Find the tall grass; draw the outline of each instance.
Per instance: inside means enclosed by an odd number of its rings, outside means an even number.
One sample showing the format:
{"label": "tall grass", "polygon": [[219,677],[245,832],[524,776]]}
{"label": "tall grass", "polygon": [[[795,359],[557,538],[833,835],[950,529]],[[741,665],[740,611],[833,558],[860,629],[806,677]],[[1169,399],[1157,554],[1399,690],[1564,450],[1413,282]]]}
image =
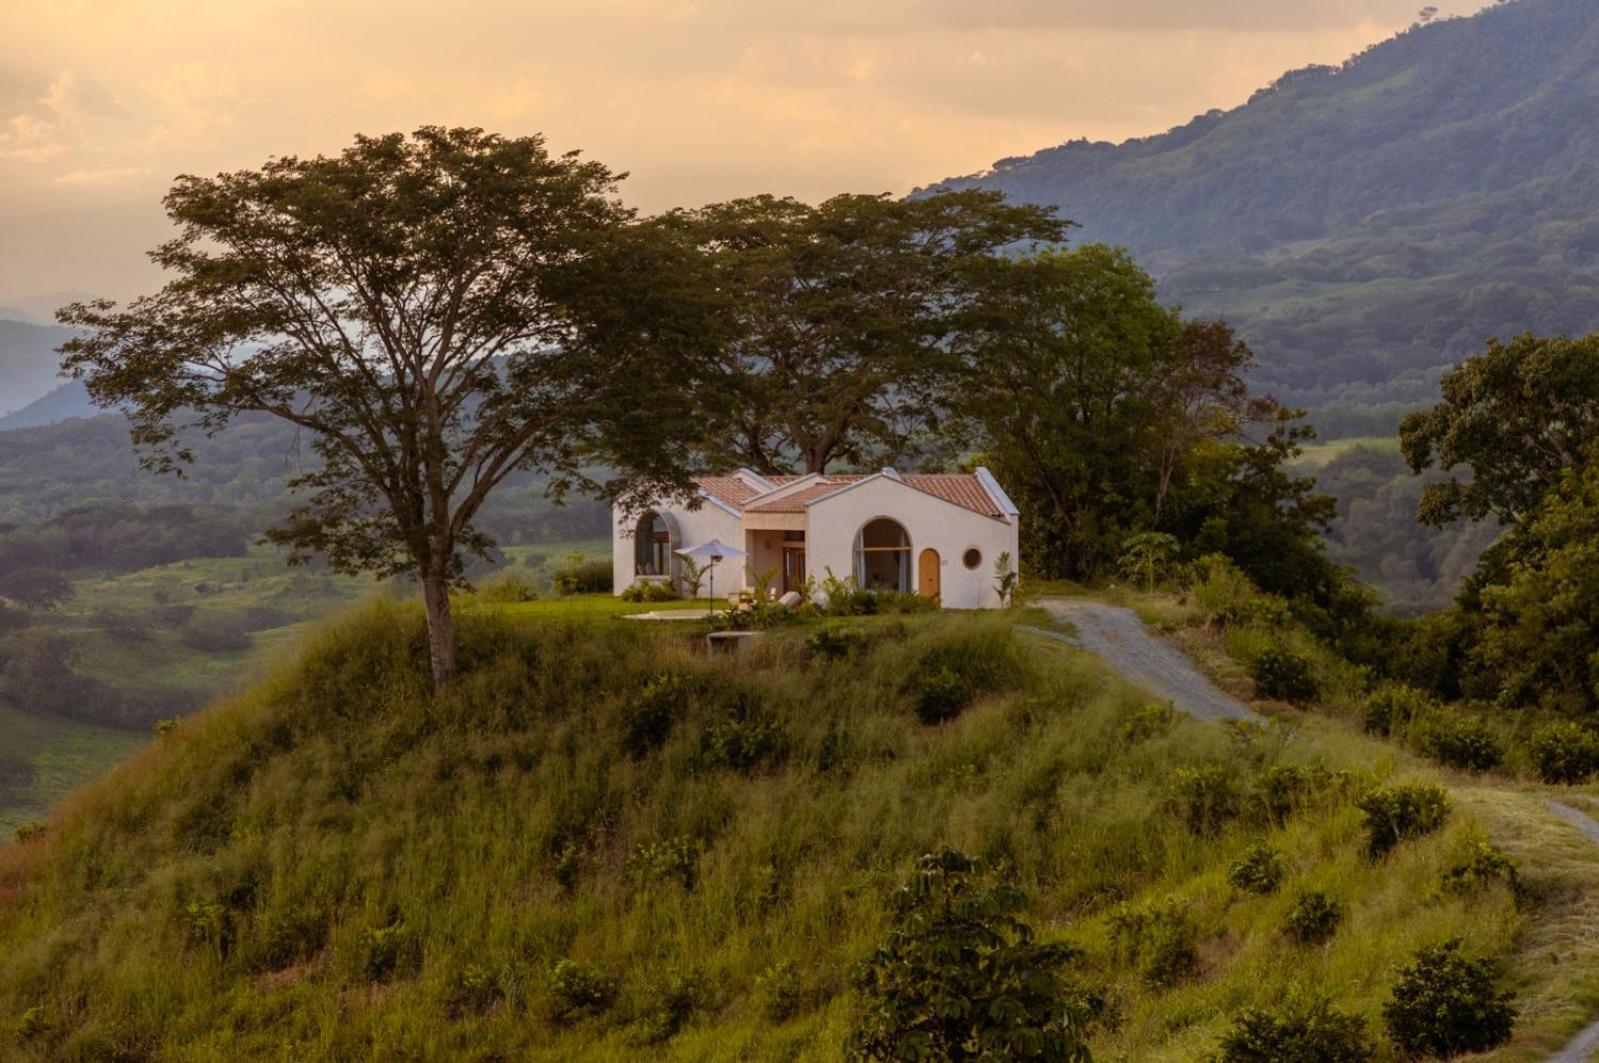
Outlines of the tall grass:
{"label": "tall grass", "polygon": [[[742,657],[707,659],[674,632],[509,620],[486,609],[462,615],[462,680],[444,699],[429,696],[425,633],[416,611],[378,602],[328,628],[297,662],[247,694],[189,720],[60,813],[45,837],[0,851],[0,1046],[21,1059],[435,1058],[444,1055],[603,1060],[654,1051],[678,1058],[838,1058],[855,1008],[849,971],[885,934],[888,896],[917,856],[946,842],[981,858],[1032,896],[1034,926],[1086,950],[1073,975],[1104,1004],[1092,1040],[1109,1057],[1190,1059],[1210,1053],[1236,1008],[1273,1002],[1295,983],[1323,990],[1376,1026],[1391,969],[1416,946],[1460,935],[1488,954],[1510,954],[1522,919],[1507,889],[1448,894],[1437,887],[1456,854],[1481,835],[1466,814],[1376,863],[1367,859],[1353,794],[1376,778],[1363,740],[1285,729],[1232,731],[1142,712],[1146,702],[1075,651],[1019,644],[1006,617],[942,615],[863,619],[858,646],[832,660],[797,631],[775,631]],[[1159,987],[1119,952],[1111,928],[1130,911],[1171,904],[1192,928],[1196,965]],[[1196,767],[1225,776],[1239,803],[1214,834],[1193,832],[1173,780]],[[1277,765],[1315,765],[1328,781],[1282,820],[1252,811],[1263,772]],[[1288,910],[1306,889],[1334,896],[1348,915],[1328,945],[1297,947],[1281,931]],[[1275,894],[1257,897],[1228,885],[1227,867],[1262,838],[1282,854],[1287,877]],[[921,723],[919,675],[947,671],[959,711],[944,724]],[[581,1011],[569,1007],[572,984],[606,987]]]}

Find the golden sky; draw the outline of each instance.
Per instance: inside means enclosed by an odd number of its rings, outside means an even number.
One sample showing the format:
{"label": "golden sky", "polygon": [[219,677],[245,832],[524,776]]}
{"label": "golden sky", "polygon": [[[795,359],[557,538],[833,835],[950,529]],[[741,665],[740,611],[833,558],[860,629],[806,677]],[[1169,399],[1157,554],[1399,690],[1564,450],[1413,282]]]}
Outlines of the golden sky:
{"label": "golden sky", "polygon": [[[1341,59],[1413,20],[1419,0],[803,0],[522,0],[0,0],[0,304],[69,289],[125,299],[156,280],[141,253],[163,235],[158,199],[175,174],[249,167],[273,155],[337,152],[353,135],[435,124],[477,125],[509,134],[543,131],[554,149],[578,149],[630,174],[625,198],[647,211],[766,191],[816,199],[844,190],[897,192],[1078,137],[1115,140],[1164,130],[1210,108],[1234,106],[1287,68]],[[1483,3],[1439,1],[1445,13],[1470,11]]]}

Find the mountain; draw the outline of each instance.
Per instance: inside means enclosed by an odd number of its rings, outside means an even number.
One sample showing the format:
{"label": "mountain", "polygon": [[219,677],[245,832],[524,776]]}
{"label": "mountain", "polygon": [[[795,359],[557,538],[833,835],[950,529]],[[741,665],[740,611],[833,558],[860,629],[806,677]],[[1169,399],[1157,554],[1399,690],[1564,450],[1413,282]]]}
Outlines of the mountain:
{"label": "mountain", "polygon": [[0,415],[11,413],[42,397],[59,386],[57,348],[72,336],[71,330],[55,326],[38,325],[17,320],[0,320]]}
{"label": "mountain", "polygon": [[1465,17],[1415,27],[1341,64],[1291,71],[1235,110],[1210,112],[1168,133],[1114,145],[1079,141],[995,163],[989,170],[934,186],[997,188],[1022,201],[1053,204],[1081,226],[1074,238],[1127,245],[1155,273],[1165,294],[1197,314],[1223,316],[1242,329],[1261,357],[1260,382],[1290,401],[1320,407],[1330,427],[1386,427],[1396,408],[1429,400],[1439,369],[1479,350],[1489,336],[1521,332],[1583,333],[1599,327],[1599,54],[1599,5],[1587,0],[1517,0]]}
{"label": "mountain", "polygon": [[91,402],[85,387],[80,381],[70,381],[56,387],[42,397],[11,413],[0,417],[0,431],[22,428],[45,426],[69,419],[93,417],[103,412]]}

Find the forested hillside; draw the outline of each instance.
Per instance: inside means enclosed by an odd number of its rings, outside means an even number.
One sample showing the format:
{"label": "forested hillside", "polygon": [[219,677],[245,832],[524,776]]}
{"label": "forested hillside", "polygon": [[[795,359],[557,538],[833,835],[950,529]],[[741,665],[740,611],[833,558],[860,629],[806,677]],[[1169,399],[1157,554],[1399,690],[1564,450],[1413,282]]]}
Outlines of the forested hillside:
{"label": "forested hillside", "polygon": [[1053,204],[1081,225],[1076,238],[1126,244],[1158,276],[1164,293],[1197,315],[1220,315],[1241,329],[1262,359],[1257,378],[1288,402],[1316,407],[1323,432],[1358,434],[1393,428],[1399,408],[1431,400],[1440,367],[1463,360],[1496,334],[1589,332],[1599,323],[1599,128],[1592,119],[1599,104],[1599,7],[1586,0],[1516,0],[1466,18],[1420,25],[1343,63],[1292,71],[1232,112],[1213,111],[1165,134],[1116,145],[1079,141],[996,163],[990,171],[946,182],[947,187],[995,187],[1022,201]]}

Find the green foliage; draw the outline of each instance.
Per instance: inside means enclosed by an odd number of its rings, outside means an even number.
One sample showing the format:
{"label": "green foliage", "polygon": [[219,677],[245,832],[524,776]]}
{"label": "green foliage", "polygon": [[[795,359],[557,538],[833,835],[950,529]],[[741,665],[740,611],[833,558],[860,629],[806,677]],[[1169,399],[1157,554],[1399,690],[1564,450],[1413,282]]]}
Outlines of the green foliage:
{"label": "green foliage", "polygon": [[1411,1056],[1429,1055],[1444,1058],[1491,1049],[1509,1039],[1517,1017],[1510,994],[1497,990],[1495,965],[1489,960],[1463,956],[1461,940],[1453,939],[1439,945],[1422,948],[1399,974],[1391,1000],[1383,1006],[1383,1016],[1390,1037],[1401,1050]]}
{"label": "green foliage", "polygon": [[0,597],[25,608],[43,610],[56,608],[70,600],[74,592],[71,583],[56,571],[43,568],[18,568],[7,571],[0,566]]}
{"label": "green foliage", "polygon": [[1515,895],[1521,894],[1520,878],[1514,861],[1500,849],[1487,842],[1479,841],[1472,844],[1466,854],[1445,871],[1441,885],[1446,892],[1457,894],[1470,894],[1492,883],[1502,883]]}
{"label": "green foliage", "polygon": [[754,989],[764,1015],[773,1022],[782,1023],[798,1013],[802,1005],[802,985],[797,967],[790,960],[771,965],[756,978]]}
{"label": "green foliage", "polygon": [[1206,764],[1179,769],[1173,774],[1169,795],[1171,805],[1189,830],[1199,835],[1214,836],[1242,812],[1243,802],[1234,772],[1224,764]]}
{"label": "green foliage", "polygon": [[452,973],[445,991],[445,1005],[449,1014],[454,1017],[484,1014],[506,997],[506,988],[501,972],[483,964],[474,963],[465,965]]}
{"label": "green foliage", "polygon": [[13,829],[13,839],[19,843],[26,843],[44,836],[48,829],[47,824],[41,821],[32,821],[19,824]]}
{"label": "green foliage", "polygon": [[611,978],[569,959],[562,959],[554,964],[549,973],[549,989],[553,1004],[551,1016],[556,1022],[569,1022],[584,1016],[601,1014],[611,1006],[617,995],[617,983]]}
{"label": "green foliage", "polygon": [[1228,867],[1228,882],[1240,891],[1260,895],[1266,895],[1276,892],[1285,877],[1285,872],[1280,854],[1267,843],[1259,842],[1252,845]]}
{"label": "green foliage", "polygon": [[1580,784],[1590,779],[1599,768],[1599,736],[1588,727],[1574,721],[1561,720],[1548,723],[1534,731],[1529,742],[1529,749],[1541,780],[1553,784]]}
{"label": "green foliage", "polygon": [[1149,902],[1138,906],[1120,905],[1109,917],[1112,947],[1117,962],[1137,972],[1142,982],[1155,989],[1171,988],[1196,973],[1199,966],[1196,929],[1186,907],[1179,901],[1170,900],[1163,902]]}
{"label": "green foliage", "polygon": [[698,880],[698,848],[693,839],[685,836],[658,839],[636,846],[627,863],[627,869],[637,885],[642,888],[658,882],[671,883],[692,892]]}
{"label": "green foliage", "polygon": [[1316,700],[1320,693],[1309,658],[1284,645],[1269,646],[1254,656],[1249,663],[1249,670],[1259,695],[1266,698],[1300,704]]}
{"label": "green foliage", "polygon": [[693,680],[681,674],[668,673],[651,678],[637,696],[629,701],[623,713],[624,730],[622,748],[631,756],[642,756],[657,748],[665,742],[693,689]]}
{"label": "green foliage", "polygon": [[1403,684],[1389,684],[1380,687],[1367,696],[1362,707],[1362,722],[1366,732],[1384,737],[1404,733],[1412,721],[1428,716],[1434,712],[1434,703],[1421,692]]}
{"label": "green foliage", "polygon": [[1322,764],[1304,766],[1289,764],[1275,764],[1262,770],[1256,779],[1251,797],[1253,810],[1264,824],[1280,828],[1294,815],[1318,800],[1338,793],[1339,780],[1334,779]]}
{"label": "green foliage", "polygon": [[564,595],[599,593],[612,591],[613,571],[612,562],[608,559],[590,559],[579,553],[574,553],[552,574],[552,583],[557,592]]}
{"label": "green foliage", "polygon": [[1020,890],[987,881],[977,861],[947,847],[921,858],[916,870],[893,898],[894,928],[886,942],[861,964],[854,980],[866,1006],[848,1046],[851,1057],[884,1060],[918,1057],[957,1060],[986,1058],[1087,1060],[1088,1054],[1073,1027],[1060,971],[1077,953],[1067,945],[1035,943],[1032,928],[1020,916],[1028,903]]}
{"label": "green foliage", "polygon": [[620,596],[624,601],[644,603],[672,601],[679,597],[669,584],[652,580],[641,580],[630,585],[621,592]]}
{"label": "green foliage", "polygon": [[1338,1011],[1327,998],[1295,990],[1281,1006],[1270,1008],[1249,1008],[1239,1013],[1221,1043],[1217,1063],[1362,1063],[1372,1057],[1373,1050],[1362,1018]]}
{"label": "green foliage", "polygon": [[421,956],[420,944],[414,930],[403,921],[395,921],[383,926],[371,927],[363,931],[358,942],[359,963],[364,977],[372,983],[386,982],[395,977],[412,973],[420,962]]}
{"label": "green foliage", "polygon": [[1296,942],[1302,945],[1322,945],[1331,939],[1336,933],[1344,918],[1344,907],[1337,900],[1320,891],[1307,891],[1297,897],[1285,917],[1283,927],[1285,933]]}
{"label": "green foliage", "polygon": [[819,627],[809,636],[807,643],[812,651],[828,661],[840,660],[860,651],[866,644],[866,633],[859,627],[829,623]]}
{"label": "green foliage", "polygon": [[636,1040],[642,1045],[656,1045],[669,1040],[680,1032],[694,1015],[709,1004],[712,987],[701,973],[694,971],[675,971],[651,980],[642,992],[636,1028]]}
{"label": "green foliage", "polygon": [[1447,795],[1441,787],[1431,784],[1414,783],[1374,788],[1362,795],[1356,802],[1363,814],[1367,854],[1374,859],[1385,855],[1402,842],[1425,836],[1441,827],[1448,815],[1450,806]]}
{"label": "green foliage", "polygon": [[1019,573],[1009,551],[1001,551],[995,559],[993,572],[995,589],[1002,607],[1008,607],[1014,604],[1016,590],[1019,580]]}
{"label": "green foliage", "polygon": [[1503,743],[1490,725],[1479,717],[1460,713],[1436,712],[1426,718],[1420,729],[1419,744],[1424,752],[1451,767],[1470,772],[1483,772],[1496,768],[1504,759]]}
{"label": "green foliage", "polygon": [[783,737],[781,727],[758,703],[741,696],[726,715],[712,722],[705,730],[702,745],[702,756],[706,766],[726,768],[746,773],[777,758],[782,753]]}
{"label": "green foliage", "polygon": [[1117,565],[1125,577],[1143,586],[1146,592],[1153,592],[1156,583],[1170,571],[1179,549],[1179,543],[1175,536],[1158,532],[1142,532],[1130,536],[1122,543],[1122,553]]}
{"label": "green foliage", "polygon": [[975,641],[967,644],[938,647],[922,656],[902,683],[919,720],[925,724],[938,724],[955,718],[979,695],[985,692],[1010,688],[1016,685],[1024,668],[1012,645]]}
{"label": "green foliage", "polygon": [[1163,736],[1170,731],[1177,719],[1177,713],[1168,704],[1152,703],[1141,708],[1130,714],[1123,725],[1121,733],[1124,741],[1129,744],[1146,741]]}

